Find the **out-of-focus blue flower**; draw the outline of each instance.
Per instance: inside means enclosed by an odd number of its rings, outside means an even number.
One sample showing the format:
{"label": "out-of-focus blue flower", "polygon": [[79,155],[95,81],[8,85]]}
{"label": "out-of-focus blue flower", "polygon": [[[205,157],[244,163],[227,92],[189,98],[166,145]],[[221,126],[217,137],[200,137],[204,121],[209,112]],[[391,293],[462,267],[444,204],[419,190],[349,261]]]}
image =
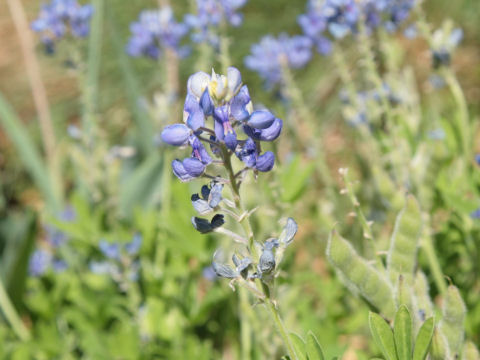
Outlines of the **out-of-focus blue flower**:
{"label": "out-of-focus blue flower", "polygon": [[213,281],[217,280],[217,275],[213,267],[214,266],[206,266],[208,267],[203,268],[202,273],[203,278],[204,278],[209,281]]}
{"label": "out-of-focus blue flower", "polygon": [[133,237],[132,241],[124,245],[125,250],[128,255],[133,256],[138,254],[140,250],[142,242],[142,236],[138,233],[136,233]]}
{"label": "out-of-focus blue flower", "polygon": [[60,259],[54,259],[51,264],[53,269],[56,273],[59,273],[65,271],[68,267],[68,265],[64,260]]}
{"label": "out-of-focus blue flower", "polygon": [[108,242],[105,240],[101,240],[99,244],[99,248],[101,252],[102,252],[104,256],[110,259],[119,259],[120,257],[120,247],[118,243],[112,242]]}
{"label": "out-of-focus blue flower", "polygon": [[351,34],[356,34],[358,30],[360,21],[364,22],[365,27],[370,31],[381,26],[390,32],[397,30],[400,25],[405,22],[417,0],[363,0],[359,1],[353,0],[309,0],[306,13],[299,16],[298,21],[305,35],[313,41],[318,52],[323,55],[329,54],[331,50],[331,40],[336,40],[341,39]]}
{"label": "out-of-focus blue flower", "polygon": [[131,36],[127,45],[126,50],[129,55],[135,57],[143,56],[158,59],[161,55],[163,49],[168,48],[172,49],[181,57],[188,55],[190,49],[186,46],[180,46],[181,39],[188,33],[188,25],[176,22],[174,16],[172,9],[169,7],[164,7],[158,10],[145,10],[140,13],[138,21],[134,22],[130,25]]}
{"label": "out-of-focus blue flower", "polygon": [[477,209],[470,213],[471,218],[476,219],[480,219],[480,208]]}
{"label": "out-of-focus blue flower", "polygon": [[224,22],[236,27],[241,25],[243,21],[243,15],[237,11],[244,6],[247,0],[197,0],[197,14],[187,14],[185,17],[185,23],[194,30],[191,35],[192,41],[199,43],[206,42],[218,48],[219,43],[219,39],[216,29]]}
{"label": "out-of-focus blue flower", "polygon": [[44,274],[48,269],[51,265],[52,259],[52,254],[47,251],[42,249],[38,249],[33,252],[30,258],[29,263],[29,273],[33,276],[40,276]]}
{"label": "out-of-focus blue flower", "polygon": [[476,164],[480,166],[480,154],[476,154],[475,157],[475,162],[478,163]]}
{"label": "out-of-focus blue flower", "polygon": [[45,44],[47,52],[52,53],[54,50],[55,42],[62,38],[68,34],[78,38],[82,38],[87,36],[89,32],[89,25],[93,12],[93,8],[91,4],[81,5],[75,0],[53,0],[48,4],[43,5],[37,18],[31,24],[32,30],[40,34],[42,42]]}
{"label": "out-of-focus blue flower", "polygon": [[443,28],[438,29],[433,33],[432,38],[431,46],[433,67],[438,68],[442,66],[447,66],[451,63],[451,58],[455,50],[463,39],[463,30],[459,28],[453,28],[451,22],[445,22],[442,27]]}
{"label": "out-of-focus blue flower", "polygon": [[311,52],[312,42],[307,36],[295,36],[289,37],[287,34],[283,33],[276,38],[270,35],[263,37],[259,43],[252,45],[250,54],[245,59],[245,64],[248,68],[257,72],[265,81],[267,87],[271,87],[282,81],[282,66],[287,66],[293,69],[298,69],[304,67],[310,61],[312,54]]}

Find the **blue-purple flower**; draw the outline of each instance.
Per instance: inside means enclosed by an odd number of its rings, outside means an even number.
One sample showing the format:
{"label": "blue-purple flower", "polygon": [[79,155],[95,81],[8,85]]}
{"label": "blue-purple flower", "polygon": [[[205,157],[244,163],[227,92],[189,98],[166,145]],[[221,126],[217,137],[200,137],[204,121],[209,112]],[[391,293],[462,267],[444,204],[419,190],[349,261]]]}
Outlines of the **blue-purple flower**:
{"label": "blue-purple flower", "polygon": [[433,67],[438,68],[442,66],[447,66],[450,64],[452,55],[462,40],[463,38],[463,33],[462,29],[458,28],[454,28],[450,22],[445,22],[442,27],[443,28],[438,29],[433,33],[431,46]]}
{"label": "blue-purple flower", "polygon": [[[264,172],[271,170],[274,164],[274,154],[268,151],[262,154],[258,151],[261,141],[274,141],[280,134],[284,123],[267,110],[254,111],[247,86],[242,84],[242,77],[237,68],[229,67],[226,75],[216,74],[213,70],[211,75],[204,72],[198,72],[189,77],[187,84],[187,94],[184,106],[184,124],[175,124],[165,127],[160,136],[163,142],[176,146],[185,146],[189,145],[192,149],[191,155],[183,160],[175,159],[172,163],[173,172],[182,181],[189,181],[205,174],[207,166],[213,162],[212,156],[222,157],[225,151],[229,154],[235,154],[245,163],[248,168]],[[203,213],[215,206],[205,205],[206,197],[201,198],[197,195],[192,200]],[[209,143],[212,155],[210,155],[203,143]],[[242,139],[242,132],[247,138]],[[208,119],[212,121],[209,125]]]}
{"label": "blue-purple flower", "polygon": [[29,271],[30,275],[35,276],[40,276],[44,274],[48,269],[51,265],[52,257],[51,253],[45,250],[41,249],[36,249],[33,253],[30,258],[29,263]]}
{"label": "blue-purple flower", "polygon": [[289,37],[287,34],[283,33],[276,38],[270,35],[263,37],[260,42],[251,46],[251,53],[245,59],[245,64],[248,68],[257,72],[265,81],[267,87],[271,87],[282,81],[282,66],[286,66],[293,69],[298,69],[303,67],[310,61],[312,54],[311,49],[313,44],[311,38],[304,36],[295,36]]}
{"label": "blue-purple flower", "polygon": [[137,57],[145,56],[150,58],[157,59],[161,56],[163,49],[168,48],[174,50],[181,58],[189,54],[189,48],[180,44],[182,39],[188,32],[188,25],[176,22],[174,16],[172,9],[169,7],[164,7],[158,10],[146,10],[141,12],[138,20],[130,25],[131,36],[125,50],[130,56]]}
{"label": "blue-purple flower", "polygon": [[242,14],[238,13],[239,9],[244,6],[247,0],[196,0],[197,10],[196,14],[187,14],[185,17],[185,23],[193,29],[191,37],[193,42],[200,43],[205,42],[210,44],[215,47],[218,47],[219,43],[218,31],[216,29],[223,23],[228,23],[231,25],[236,27],[241,25],[243,20]]}
{"label": "blue-purple flower", "polygon": [[86,37],[89,33],[90,26],[90,22],[93,12],[93,7],[91,4],[81,5],[75,0],[53,0],[48,4],[42,5],[38,18],[31,23],[32,30],[39,33],[48,53],[54,53],[55,42],[68,35],[78,38]]}

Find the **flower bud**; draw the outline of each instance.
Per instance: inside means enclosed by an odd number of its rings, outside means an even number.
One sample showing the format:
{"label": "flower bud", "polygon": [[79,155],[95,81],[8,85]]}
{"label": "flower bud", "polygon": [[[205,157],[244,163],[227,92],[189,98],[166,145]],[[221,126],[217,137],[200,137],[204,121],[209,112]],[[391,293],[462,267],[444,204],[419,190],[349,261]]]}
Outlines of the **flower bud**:
{"label": "flower bud", "polygon": [[267,172],[271,170],[273,168],[275,160],[275,156],[274,155],[271,151],[268,151],[263,154],[257,157],[255,168],[259,171],[263,172]]}
{"label": "flower bud", "polygon": [[447,290],[442,309],[442,314],[443,316],[439,327],[444,336],[445,336],[451,352],[452,356],[456,356],[460,353],[462,344],[464,339],[464,325],[466,310],[465,305],[458,290],[459,289],[452,285],[447,288]]}
{"label": "flower bud", "polygon": [[189,77],[187,84],[187,88],[188,92],[195,96],[198,100],[200,98],[207,87],[210,81],[210,77],[207,73],[203,72],[197,72]]}
{"label": "flower bud", "polygon": [[183,124],[173,124],[165,127],[161,134],[161,138],[165,143],[176,146],[180,146],[186,144],[187,141],[190,135],[191,131],[188,127]]}
{"label": "flower bud", "polygon": [[258,111],[254,111],[251,115],[247,122],[248,125],[256,129],[266,129],[270,127],[273,123],[275,121],[275,117],[274,116],[270,111],[266,110],[262,110]]}

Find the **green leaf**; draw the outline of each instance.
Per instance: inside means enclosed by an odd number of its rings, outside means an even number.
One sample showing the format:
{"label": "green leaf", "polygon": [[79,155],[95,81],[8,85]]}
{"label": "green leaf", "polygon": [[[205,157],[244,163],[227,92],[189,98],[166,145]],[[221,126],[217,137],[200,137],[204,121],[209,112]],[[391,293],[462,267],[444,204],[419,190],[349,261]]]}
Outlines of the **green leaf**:
{"label": "green leaf", "polygon": [[394,338],[393,333],[390,327],[384,319],[376,313],[370,312],[369,317],[369,324],[371,332],[376,343],[387,360],[397,360],[397,354],[396,354]]}
{"label": "green leaf", "polygon": [[306,349],[308,358],[310,360],[324,360],[325,358],[321,347],[316,337],[313,333],[314,332],[309,331],[307,335]]}
{"label": "green leaf", "polygon": [[152,153],[124,182],[121,187],[119,204],[121,215],[125,216],[130,215],[133,209],[137,205],[145,205],[152,197],[153,192],[158,189],[158,184],[162,176],[163,159],[158,153]]}
{"label": "green leaf", "polygon": [[394,337],[398,359],[401,360],[410,360],[412,353],[412,321],[410,313],[408,309],[405,305],[401,305],[395,316],[394,329]]}
{"label": "green leaf", "polygon": [[415,343],[413,355],[413,360],[424,360],[426,357],[430,347],[431,341],[433,336],[434,326],[434,321],[433,317],[429,317],[423,324],[419,330]]}
{"label": "green leaf", "polygon": [[296,156],[289,164],[283,167],[280,177],[282,192],[282,199],[287,202],[292,202],[300,197],[306,186],[309,179],[310,179],[311,175],[314,170],[314,164],[302,165],[300,156]]}
{"label": "green leaf", "polygon": [[297,360],[307,360],[306,354],[305,351],[305,343],[303,339],[298,335],[297,334],[292,332],[289,335],[294,347],[294,350],[297,356]]}
{"label": "green leaf", "polygon": [[54,190],[49,173],[45,164],[41,157],[39,152],[29,135],[27,130],[14,110],[0,93],[0,125],[5,131],[7,135],[14,145],[26,169],[29,173],[36,185],[42,193],[49,207],[52,212],[58,212],[60,203],[58,194]]}

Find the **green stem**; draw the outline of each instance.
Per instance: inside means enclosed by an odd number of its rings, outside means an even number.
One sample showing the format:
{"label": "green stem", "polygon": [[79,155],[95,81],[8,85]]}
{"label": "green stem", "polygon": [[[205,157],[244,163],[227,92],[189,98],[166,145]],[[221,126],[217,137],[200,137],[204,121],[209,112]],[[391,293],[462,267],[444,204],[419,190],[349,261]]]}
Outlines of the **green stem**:
{"label": "green stem", "polygon": [[[231,155],[225,145],[221,145],[221,149],[225,167],[227,170],[230,182],[230,186],[236,207],[240,210],[242,218],[240,223],[244,230],[248,240],[248,249],[254,258],[254,262],[257,262],[259,258],[254,243],[254,236],[250,222],[249,217],[244,215],[247,213],[242,204],[238,185],[236,180],[231,161]],[[262,292],[265,297],[265,303],[268,307],[278,331],[279,331],[291,360],[297,360],[298,358],[294,350],[293,345],[289,337],[285,327],[282,321],[278,310],[270,297],[270,291],[266,291],[265,287],[261,285],[261,280],[257,279],[257,283]]]}
{"label": "green stem", "polygon": [[0,279],[0,307],[4,314],[7,320],[10,324],[12,328],[17,335],[22,341],[26,341],[30,339],[30,333],[21,320],[9,298],[2,281]]}
{"label": "green stem", "polygon": [[460,117],[460,120],[458,124],[459,128],[460,140],[462,148],[463,153],[467,160],[470,159],[471,149],[470,141],[471,133],[467,103],[462,89],[455,75],[450,67],[444,67],[441,72],[450,90],[458,108]]}
{"label": "green stem", "polygon": [[252,355],[251,353],[252,349],[252,343],[251,339],[252,329],[248,320],[247,315],[251,310],[248,299],[248,294],[246,288],[238,288],[240,302],[239,306],[241,338],[241,359],[250,359]]}
{"label": "green stem", "polygon": [[291,360],[299,360],[294,350],[294,348],[290,338],[281,318],[278,310],[270,299],[266,300],[266,304],[270,312],[278,331],[280,334],[287,349],[287,351]]}
{"label": "green stem", "polygon": [[439,292],[443,295],[447,292],[447,288],[441,268],[433,245],[432,240],[430,235],[425,235],[422,242],[422,247],[429,263],[435,283],[437,286]]}

